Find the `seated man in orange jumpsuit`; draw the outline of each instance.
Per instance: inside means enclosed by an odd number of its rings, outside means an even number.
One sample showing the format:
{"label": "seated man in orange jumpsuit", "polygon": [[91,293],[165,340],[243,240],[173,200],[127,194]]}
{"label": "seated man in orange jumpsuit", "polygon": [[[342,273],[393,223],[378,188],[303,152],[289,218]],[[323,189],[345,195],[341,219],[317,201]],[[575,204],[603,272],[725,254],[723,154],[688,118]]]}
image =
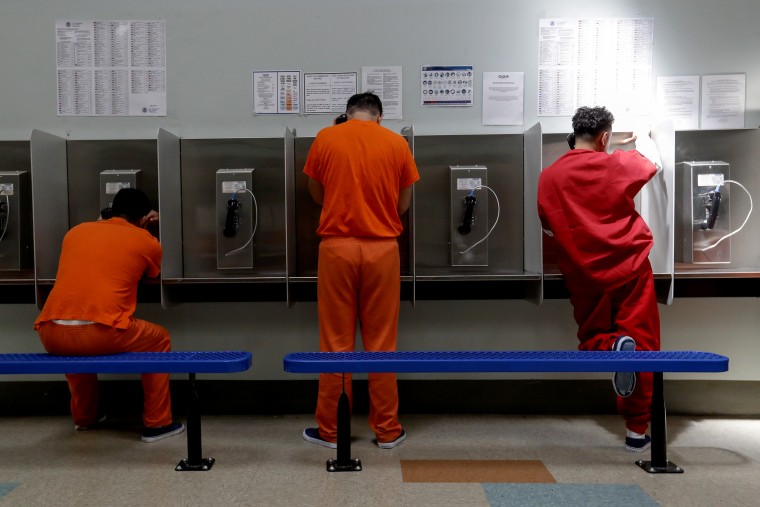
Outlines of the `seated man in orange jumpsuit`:
{"label": "seated man in orange jumpsuit", "polygon": [[[400,294],[400,264],[397,238],[403,229],[400,218],[409,208],[413,183],[420,178],[406,139],[380,126],[383,104],[372,92],[353,95],[347,103],[347,121],[321,130],[311,146],[304,171],[310,178],[309,189],[314,200],[323,206],[317,232],[321,238],[318,265],[318,308],[320,332],[320,350],[334,352],[353,351],[358,319],[365,351],[392,351],[396,349]],[[370,411],[369,423],[376,436],[378,447],[392,449],[407,437],[398,419],[398,394],[395,374],[369,374]],[[321,374],[316,414],[318,428],[307,428],[303,433],[304,440],[336,449],[338,400],[344,385],[340,374]],[[345,391],[351,400],[351,376],[346,374]]]}
{"label": "seated man in orange jumpsuit", "polygon": [[[162,252],[160,243],[144,228],[158,221],[158,215],[151,207],[148,197],[137,189],[124,188],[114,196],[110,219],[83,223],[71,229],[64,237],[55,284],[34,326],[47,352],[58,355],[101,355],[125,352],[163,352],[171,349],[169,333],[165,328],[133,317],[136,307],[138,282],[143,276],[156,277],[160,271]],[[184,432],[184,424],[172,420],[168,374],[142,374],[144,401],[142,441],[151,442]],[[71,396],[71,410],[76,430],[82,430],[95,427],[106,418],[98,412],[98,380],[96,374],[66,374]]]}
{"label": "seated man in orange jumpsuit", "polygon": [[[574,139],[568,138],[571,149],[540,174],[538,193],[538,211],[544,231],[556,240],[558,265],[568,289],[578,328],[579,350],[660,350],[660,325],[652,271],[648,256],[653,244],[653,237],[647,225],[635,209],[634,198],[645,184],[662,168],[655,145],[647,134],[631,137],[623,142],[637,141],[636,150],[608,152],[614,117],[603,107],[580,107],[572,118]],[[629,452],[642,452],[650,446],[651,439],[646,433],[651,416],[652,373],[619,372],[613,375],[613,386],[618,396],[618,410],[625,419],[627,430],[626,447]]]}

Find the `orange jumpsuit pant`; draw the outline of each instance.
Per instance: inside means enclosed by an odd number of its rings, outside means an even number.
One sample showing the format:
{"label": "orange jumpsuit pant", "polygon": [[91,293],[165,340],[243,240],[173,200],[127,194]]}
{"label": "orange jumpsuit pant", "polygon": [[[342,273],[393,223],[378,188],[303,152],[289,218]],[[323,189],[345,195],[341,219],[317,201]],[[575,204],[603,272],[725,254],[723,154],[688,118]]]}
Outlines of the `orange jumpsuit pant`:
{"label": "orange jumpsuit pant", "polygon": [[[169,332],[161,326],[142,320],[131,318],[127,330],[118,329],[97,323],[85,325],[60,325],[53,322],[41,323],[38,330],[43,346],[48,353],[56,355],[105,355],[126,352],[163,352],[170,351],[171,347]],[[144,427],[160,427],[172,424],[172,416],[168,374],[141,374],[144,396],[143,421]],[[71,396],[71,408],[74,424],[85,427],[94,424],[98,417],[98,379],[96,374],[66,374]]]}
{"label": "orange jumpsuit pant", "polygon": [[[325,238],[320,242],[318,268],[318,307],[320,334],[320,351],[335,352],[354,351],[357,326],[359,322],[364,351],[392,351],[396,349],[400,294],[400,263],[397,239]],[[369,424],[380,442],[393,441],[400,435],[402,428],[398,420],[398,392],[395,374],[370,374],[368,378],[370,403]],[[316,419],[320,435],[323,439],[333,442],[337,441],[337,409],[339,397],[344,388],[352,404],[351,374],[320,374]]]}
{"label": "orange jumpsuit pant", "polygon": [[[578,325],[579,350],[611,350],[616,338],[624,334],[631,337],[636,341],[636,350],[653,351],[660,350],[660,323],[651,264],[647,261],[637,276],[626,284],[601,294],[584,293],[582,288],[568,286],[571,295],[570,300],[574,309],[574,317]],[[638,433],[645,433],[651,418],[651,404],[653,384],[653,374],[648,372],[639,372],[634,392],[628,398],[617,397],[617,410],[624,418],[627,428]]]}

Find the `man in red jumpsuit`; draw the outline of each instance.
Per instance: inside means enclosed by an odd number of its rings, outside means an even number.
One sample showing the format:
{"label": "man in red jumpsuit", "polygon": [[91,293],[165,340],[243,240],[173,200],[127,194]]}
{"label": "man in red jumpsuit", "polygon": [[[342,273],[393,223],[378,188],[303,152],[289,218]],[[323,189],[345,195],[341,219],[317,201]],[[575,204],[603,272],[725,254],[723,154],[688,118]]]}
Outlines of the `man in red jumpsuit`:
{"label": "man in red jumpsuit", "polygon": [[[614,117],[605,107],[580,107],[572,118],[575,146],[540,174],[538,193],[538,210],[544,232],[556,240],[558,265],[568,289],[578,329],[579,350],[660,350],[660,325],[652,270],[648,257],[653,244],[653,235],[635,208],[634,198],[661,167],[656,148],[647,134],[632,137],[624,142],[637,141],[636,150],[608,152]],[[617,372],[613,376],[613,387],[618,395],[617,406],[626,423],[626,449],[631,452],[641,452],[649,448],[651,439],[646,433],[651,415],[652,373]]]}
{"label": "man in red jumpsuit", "polygon": [[[358,321],[365,351],[392,351],[396,349],[400,294],[400,263],[397,239],[403,229],[400,218],[409,208],[413,183],[420,178],[406,139],[380,125],[382,114],[382,102],[372,92],[353,95],[347,103],[347,120],[321,130],[311,146],[304,170],[309,177],[309,190],[315,201],[323,206],[317,232],[320,238],[318,269],[318,307],[321,351],[334,352],[353,351]],[[369,422],[380,448],[391,449],[407,437],[398,419],[398,394],[395,374],[369,374],[370,411]],[[306,441],[336,449],[338,400],[343,389],[351,400],[351,376],[335,374],[321,374],[316,414],[318,427],[305,429],[302,436]]]}

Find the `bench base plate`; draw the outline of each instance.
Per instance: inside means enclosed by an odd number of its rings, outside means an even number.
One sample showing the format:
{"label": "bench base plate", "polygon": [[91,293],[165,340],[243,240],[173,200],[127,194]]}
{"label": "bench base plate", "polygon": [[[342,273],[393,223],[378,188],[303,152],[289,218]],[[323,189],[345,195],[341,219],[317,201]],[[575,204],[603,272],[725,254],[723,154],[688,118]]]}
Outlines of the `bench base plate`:
{"label": "bench base plate", "polygon": [[652,464],[652,461],[646,461],[640,460],[636,461],[636,465],[640,467],[649,473],[683,473],[684,471],[682,468],[667,460],[664,466],[656,466]]}
{"label": "bench base plate", "polygon": [[334,459],[329,459],[326,463],[326,470],[329,472],[348,472],[361,471],[362,469],[361,461],[358,459],[351,459],[346,463],[339,463],[339,461]]}
{"label": "bench base plate", "polygon": [[175,469],[177,471],[206,471],[210,470],[215,462],[215,458],[204,458],[200,460],[200,463],[195,464],[191,464],[188,459],[184,459],[179,462]]}

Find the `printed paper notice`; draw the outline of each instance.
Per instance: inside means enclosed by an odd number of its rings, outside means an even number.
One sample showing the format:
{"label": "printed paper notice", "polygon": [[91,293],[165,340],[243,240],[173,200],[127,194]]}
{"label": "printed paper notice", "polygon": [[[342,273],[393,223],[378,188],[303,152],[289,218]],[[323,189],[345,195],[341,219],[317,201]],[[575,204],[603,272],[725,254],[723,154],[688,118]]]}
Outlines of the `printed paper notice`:
{"label": "printed paper notice", "polygon": [[309,114],[336,114],[344,113],[348,99],[357,92],[357,72],[347,72],[345,73],[304,73],[304,113]]}
{"label": "printed paper notice", "polygon": [[462,66],[421,66],[421,106],[473,106],[473,87],[474,77],[472,64]]}
{"label": "printed paper notice", "polygon": [[57,116],[166,116],[166,32],[165,21],[150,20],[146,21],[56,21],[57,103]]}
{"label": "printed paper notice", "polygon": [[617,19],[541,19],[539,23],[539,43],[538,116],[571,116],[579,106],[605,105],[616,114],[649,114],[654,18],[621,18]]}
{"label": "printed paper notice", "polygon": [[523,125],[524,72],[483,72],[483,102],[482,121],[483,125]]}
{"label": "printed paper notice", "polygon": [[383,105],[383,119],[402,120],[402,66],[382,66],[380,67],[362,67],[362,92],[374,92],[380,99]]}
{"label": "printed paper notice", "polygon": [[253,71],[253,114],[300,114],[300,71]]}
{"label": "printed paper notice", "polygon": [[657,77],[657,113],[659,117],[671,119],[675,130],[699,129],[699,87],[700,83],[699,76],[678,76],[674,77]]}
{"label": "printed paper notice", "polygon": [[712,75],[702,76],[701,113],[701,129],[739,129],[744,128],[745,118],[745,101],[746,93],[745,88],[746,74],[735,74],[731,75]]}

